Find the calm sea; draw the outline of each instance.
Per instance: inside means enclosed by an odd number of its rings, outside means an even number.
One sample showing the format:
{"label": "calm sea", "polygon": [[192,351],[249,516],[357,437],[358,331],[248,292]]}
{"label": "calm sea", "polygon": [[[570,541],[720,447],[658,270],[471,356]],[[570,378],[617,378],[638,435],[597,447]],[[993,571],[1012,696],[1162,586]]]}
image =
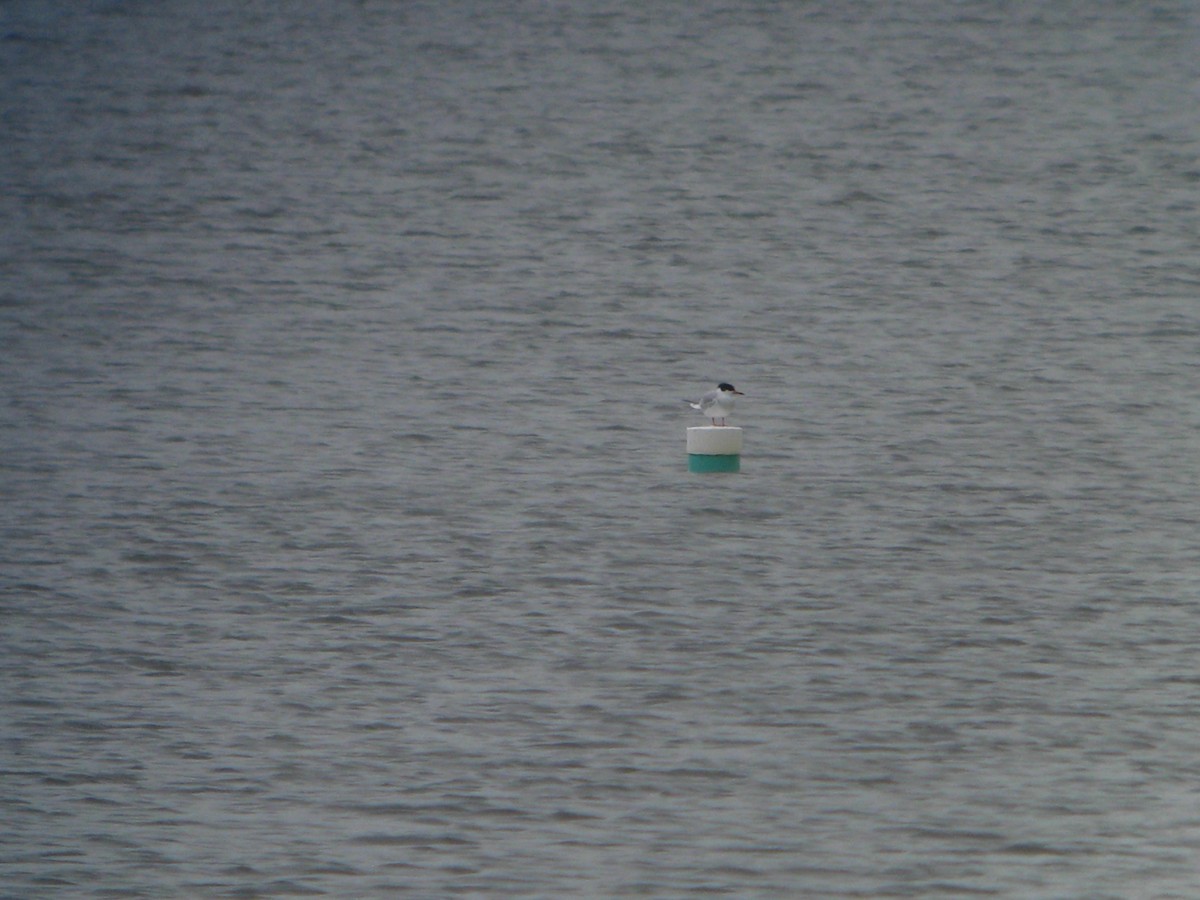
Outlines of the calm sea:
{"label": "calm sea", "polygon": [[[1200,8],[1191,2],[905,2],[442,0],[5,1],[0,10],[0,890],[2,898],[414,897],[1193,898],[1200,895]],[[737,384],[746,445],[740,475],[688,474],[684,430],[703,421],[683,404],[720,381]]]}

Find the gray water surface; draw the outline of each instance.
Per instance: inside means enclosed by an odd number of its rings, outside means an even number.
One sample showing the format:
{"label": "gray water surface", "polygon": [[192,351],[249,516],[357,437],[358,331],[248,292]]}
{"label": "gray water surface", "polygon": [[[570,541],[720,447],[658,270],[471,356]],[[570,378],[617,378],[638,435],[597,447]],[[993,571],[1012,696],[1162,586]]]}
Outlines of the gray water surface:
{"label": "gray water surface", "polygon": [[[1200,14],[1193,3],[792,2],[491,3],[8,2],[0,6],[0,650],[0,891],[4,897],[585,896],[1194,898],[1200,891],[1200,543],[1200,123]],[[740,475],[689,475],[683,430],[703,421],[679,401],[732,380],[747,441]]]}

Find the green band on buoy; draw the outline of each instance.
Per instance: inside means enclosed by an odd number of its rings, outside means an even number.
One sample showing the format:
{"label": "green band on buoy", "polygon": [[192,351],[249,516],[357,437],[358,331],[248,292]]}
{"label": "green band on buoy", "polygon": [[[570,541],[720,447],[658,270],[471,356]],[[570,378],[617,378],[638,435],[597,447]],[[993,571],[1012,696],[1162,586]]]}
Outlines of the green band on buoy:
{"label": "green band on buoy", "polygon": [[688,454],[688,468],[690,472],[740,472],[740,455]]}

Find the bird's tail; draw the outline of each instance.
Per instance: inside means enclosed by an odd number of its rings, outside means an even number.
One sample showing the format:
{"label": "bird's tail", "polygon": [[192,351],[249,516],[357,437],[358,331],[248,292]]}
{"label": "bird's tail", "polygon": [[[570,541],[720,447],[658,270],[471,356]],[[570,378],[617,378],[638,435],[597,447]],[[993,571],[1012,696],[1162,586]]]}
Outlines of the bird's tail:
{"label": "bird's tail", "polygon": [[696,410],[701,410],[702,408],[700,404],[683,398],[682,402],[686,403],[692,408]]}

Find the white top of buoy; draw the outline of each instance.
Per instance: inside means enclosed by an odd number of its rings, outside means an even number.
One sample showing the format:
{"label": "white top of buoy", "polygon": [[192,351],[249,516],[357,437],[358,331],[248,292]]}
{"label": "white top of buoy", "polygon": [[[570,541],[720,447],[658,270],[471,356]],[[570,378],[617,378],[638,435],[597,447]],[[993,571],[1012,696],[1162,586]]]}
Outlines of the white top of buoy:
{"label": "white top of buoy", "polygon": [[737,455],[741,453],[743,442],[743,430],[738,426],[695,426],[687,428],[687,450],[688,454],[709,455]]}

